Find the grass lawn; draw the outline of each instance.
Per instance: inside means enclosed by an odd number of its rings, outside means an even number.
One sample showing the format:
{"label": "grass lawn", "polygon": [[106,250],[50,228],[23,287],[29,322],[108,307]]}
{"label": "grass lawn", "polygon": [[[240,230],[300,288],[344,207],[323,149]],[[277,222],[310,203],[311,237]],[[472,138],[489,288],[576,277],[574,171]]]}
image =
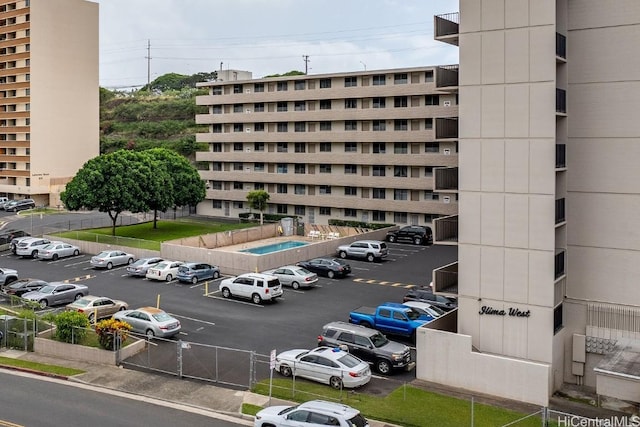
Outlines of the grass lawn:
{"label": "grass lawn", "polygon": [[[365,394],[334,390],[328,386],[297,380],[295,397],[292,392],[292,379],[273,379],[272,397],[293,401],[302,402],[314,399],[320,399],[338,401],[342,396],[341,403],[360,409],[365,417],[409,427],[430,425],[443,427],[471,426],[471,402],[431,392],[410,386],[400,387],[385,397],[372,396]],[[504,409],[475,403],[473,417],[475,427],[499,427],[528,415]],[[514,424],[517,427],[538,427],[542,424],[540,416],[534,416]],[[267,380],[256,385],[253,391],[265,395],[269,394],[269,384]]]}
{"label": "grass lawn", "polygon": [[71,376],[85,373],[85,371],[77,369],[58,366],[12,358],[0,357],[0,365],[29,369],[36,371],[58,375]]}

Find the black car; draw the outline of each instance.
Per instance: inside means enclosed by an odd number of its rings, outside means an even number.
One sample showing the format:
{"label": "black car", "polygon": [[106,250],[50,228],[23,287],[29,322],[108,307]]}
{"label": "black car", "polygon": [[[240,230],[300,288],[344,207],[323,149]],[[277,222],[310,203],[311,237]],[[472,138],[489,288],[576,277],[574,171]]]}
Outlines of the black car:
{"label": "black car", "polygon": [[345,277],[351,273],[351,266],[342,259],[334,258],[316,258],[310,260],[298,262],[297,265],[317,274],[331,278],[338,277]]}
{"label": "black car", "polygon": [[46,281],[35,279],[28,278],[24,279],[19,279],[4,287],[3,292],[9,295],[21,296],[26,293],[39,290],[43,287],[48,284]]}
{"label": "black car", "polygon": [[36,207],[35,201],[32,199],[23,199],[19,200],[15,200],[6,204],[5,207],[5,211],[11,212],[15,212],[23,210],[32,209]]}
{"label": "black car", "polygon": [[397,230],[388,232],[386,238],[387,242],[410,242],[416,245],[429,245],[433,243],[433,236],[431,228],[426,226],[410,225],[408,226],[404,226]]}
{"label": "black car", "polygon": [[457,299],[434,294],[430,287],[423,286],[425,287],[415,287],[409,290],[409,291],[403,298],[403,302],[410,301],[417,301],[426,302],[445,311],[450,311],[457,307]]}

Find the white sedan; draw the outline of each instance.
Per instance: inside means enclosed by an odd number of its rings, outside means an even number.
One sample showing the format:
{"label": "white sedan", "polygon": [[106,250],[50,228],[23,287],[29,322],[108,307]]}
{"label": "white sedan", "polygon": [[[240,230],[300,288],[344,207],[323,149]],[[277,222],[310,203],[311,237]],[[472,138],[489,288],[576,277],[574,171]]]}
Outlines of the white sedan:
{"label": "white sedan", "polygon": [[368,363],[361,360],[349,353],[337,348],[332,348],[323,346],[311,350],[297,349],[286,351],[276,356],[276,370],[285,377],[294,376],[301,377],[329,385],[336,389],[361,387],[371,380],[371,371]]}
{"label": "white sedan", "polygon": [[318,279],[317,275],[302,267],[293,265],[288,265],[272,270],[265,271],[264,273],[278,277],[278,278],[282,286],[289,286],[296,290],[302,287],[312,287],[317,283]]}
{"label": "white sedan", "polygon": [[146,274],[146,278],[152,280],[158,280],[170,282],[175,278],[178,272],[180,266],[183,265],[183,262],[175,261],[167,261],[165,260],[148,269]]}
{"label": "white sedan", "polygon": [[51,242],[50,244],[41,249],[37,253],[37,257],[42,260],[43,259],[50,259],[55,261],[59,258],[67,257],[72,256],[78,256],[80,253],[80,248],[77,246],[62,242]]}

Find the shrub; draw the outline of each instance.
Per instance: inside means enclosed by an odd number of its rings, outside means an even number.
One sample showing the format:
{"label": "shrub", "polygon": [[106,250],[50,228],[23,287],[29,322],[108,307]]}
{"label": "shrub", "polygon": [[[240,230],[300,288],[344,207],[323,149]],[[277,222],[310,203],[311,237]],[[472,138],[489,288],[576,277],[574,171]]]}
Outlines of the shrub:
{"label": "shrub", "polygon": [[88,328],[90,324],[86,315],[76,311],[65,311],[55,316],[53,320],[56,327],[56,338],[64,342],[71,343],[77,343],[82,341],[86,336]]}
{"label": "shrub", "polygon": [[358,221],[343,220],[335,219],[330,219],[328,222],[329,225],[339,226],[343,226],[361,228],[365,228],[374,230],[382,228],[390,227],[395,226],[395,224],[375,223],[370,223]]}
{"label": "shrub", "polygon": [[98,336],[98,341],[103,348],[107,350],[114,350],[116,346],[116,342],[120,344],[118,347],[128,338],[128,333],[132,328],[128,323],[113,319],[106,319],[96,323],[95,330]]}

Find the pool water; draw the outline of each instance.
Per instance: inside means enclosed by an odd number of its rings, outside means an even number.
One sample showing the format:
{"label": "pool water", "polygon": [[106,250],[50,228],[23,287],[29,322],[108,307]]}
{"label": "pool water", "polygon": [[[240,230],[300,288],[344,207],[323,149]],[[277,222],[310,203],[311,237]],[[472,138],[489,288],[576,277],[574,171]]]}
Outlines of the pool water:
{"label": "pool water", "polygon": [[308,245],[308,242],[294,241],[286,241],[253,248],[241,250],[240,252],[246,253],[250,253],[259,255],[271,253],[284,250]]}

